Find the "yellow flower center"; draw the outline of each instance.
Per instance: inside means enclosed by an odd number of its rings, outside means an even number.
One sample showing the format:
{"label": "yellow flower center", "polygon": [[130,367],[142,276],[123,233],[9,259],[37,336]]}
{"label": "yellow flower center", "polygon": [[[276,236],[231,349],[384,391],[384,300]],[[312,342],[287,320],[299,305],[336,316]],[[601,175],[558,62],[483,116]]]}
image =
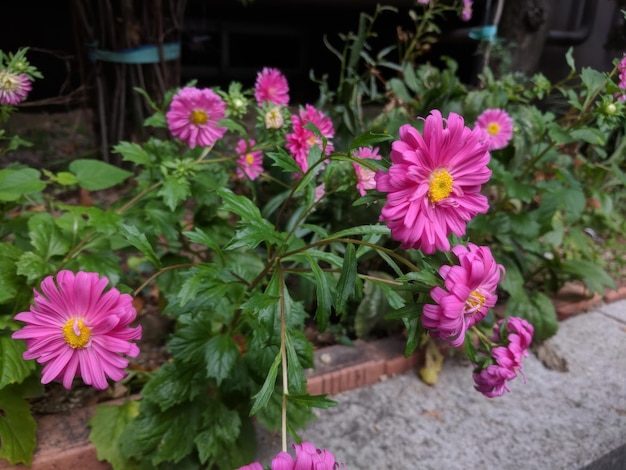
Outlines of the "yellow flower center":
{"label": "yellow flower center", "polygon": [[466,313],[475,313],[481,309],[484,304],[486,300],[485,296],[477,290],[473,290],[470,294],[466,301],[465,305],[466,309]]}
{"label": "yellow flower center", "polygon": [[448,197],[452,190],[453,182],[453,178],[447,170],[443,169],[435,170],[431,175],[429,189],[429,198],[432,203],[436,203]]}
{"label": "yellow flower center", "polygon": [[317,140],[315,136],[311,136],[311,137],[307,139],[307,143],[310,149],[311,148],[317,143]]}
{"label": "yellow flower center", "polygon": [[248,165],[252,165],[254,162],[254,156],[252,153],[248,153],[245,158],[246,162]]}
{"label": "yellow flower center", "polygon": [[11,92],[16,90],[19,85],[19,81],[18,77],[14,74],[4,71],[0,72],[0,90],[3,90],[7,92]]}
{"label": "yellow flower center", "polygon": [[90,339],[91,333],[91,329],[83,323],[83,319],[70,318],[63,327],[63,332],[66,343],[74,349],[78,349],[86,347]]}
{"label": "yellow flower center", "polygon": [[190,119],[191,123],[195,125],[202,125],[206,124],[208,120],[208,116],[206,112],[202,110],[196,109],[192,111]]}
{"label": "yellow flower center", "polygon": [[500,131],[500,126],[498,123],[494,122],[490,122],[487,126],[487,128],[486,129],[489,134],[493,136],[497,135]]}

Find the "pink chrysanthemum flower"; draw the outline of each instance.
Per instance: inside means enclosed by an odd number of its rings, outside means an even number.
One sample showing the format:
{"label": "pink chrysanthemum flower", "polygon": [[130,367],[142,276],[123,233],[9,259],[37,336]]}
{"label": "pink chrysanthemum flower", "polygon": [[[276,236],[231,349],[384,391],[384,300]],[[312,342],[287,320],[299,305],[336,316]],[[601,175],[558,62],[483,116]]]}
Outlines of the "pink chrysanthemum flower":
{"label": "pink chrysanthemum flower", "polygon": [[420,4],[426,5],[429,4],[430,0],[417,0],[417,3]]}
{"label": "pink chrysanthemum flower", "polygon": [[478,214],[487,212],[489,205],[486,197],[479,193],[482,185],[489,180],[492,171],[487,167],[490,157],[487,144],[480,129],[469,130],[460,114],[451,113],[445,120],[438,110],[433,110],[425,120],[423,134],[407,123],[399,129],[400,140],[393,142],[390,156],[392,164],[387,172],[378,171],[375,177],[377,190],[388,194],[380,217],[380,221],[386,221],[394,239],[402,242],[402,248],[420,249],[427,254],[432,254],[437,249],[448,252],[450,246],[448,236],[451,232],[462,237],[466,230],[466,223]]}
{"label": "pink chrysanthemum flower", "polygon": [[618,87],[622,90],[622,93],[617,93],[617,101],[626,101],[626,53],[621,60],[618,65],[619,79]]}
{"label": "pink chrysanthemum flower", "polygon": [[508,387],[507,382],[515,378],[516,373],[506,368],[496,365],[489,365],[484,369],[473,374],[473,378],[475,383],[475,389],[484,395],[490,398],[498,397],[503,395],[505,391],[511,391]]}
{"label": "pink chrysanthemum flower", "polygon": [[56,283],[53,276],[46,277],[40,285],[41,293],[35,290],[33,304],[28,311],[17,314],[14,319],[27,323],[23,328],[13,333],[12,338],[26,340],[27,351],[23,355],[24,360],[35,359],[41,364],[45,364],[41,381],[45,384],[55,380],[61,380],[65,388],[70,389],[75,376],[81,376],[85,383],[99,389],[108,388],[107,377],[117,381],[125,377],[125,369],[130,361],[122,356],[137,357],[140,349],[130,340],[140,340],[142,326],[128,327],[137,318],[131,295],[121,293],[113,287],[104,293],[109,281],[98,274],[81,271],[75,274],[67,269],[56,274]]}
{"label": "pink chrysanthemum flower", "polygon": [[294,444],[293,446],[296,452],[296,456],[294,469],[303,470],[335,470],[336,462],[334,456],[330,451],[317,449],[311,442],[302,442],[302,444]]}
{"label": "pink chrysanthemum flower", "polygon": [[490,150],[498,150],[506,147],[511,139],[513,134],[513,123],[512,119],[507,112],[501,109],[487,109],[477,117],[476,126],[483,130],[488,140]]}
{"label": "pink chrysanthemum flower", "polygon": [[255,180],[263,171],[263,156],[261,150],[249,150],[257,143],[252,139],[250,139],[249,143],[244,139],[240,139],[236,147],[236,151],[240,156],[237,161],[237,167],[236,171],[238,178],[243,179],[248,178],[251,180]]}
{"label": "pink chrysanthemum flower", "polygon": [[272,461],[271,466],[271,470],[294,470],[295,462],[293,458],[289,453],[285,452],[279,452]]}
{"label": "pink chrysanthemum flower", "polygon": [[226,131],[226,127],[219,127],[219,121],[225,117],[226,104],[220,96],[211,89],[200,89],[193,87],[185,87],[176,93],[172,100],[169,111],[165,114],[171,134],[187,143],[191,149],[197,145],[209,147],[222,138]]}
{"label": "pink chrysanthemum flower", "polygon": [[236,470],[264,470],[263,466],[258,462],[253,462],[253,463],[240,467]]}
{"label": "pink chrysanthemum flower", "polygon": [[494,306],[497,300],[496,289],[505,272],[504,266],[496,263],[489,248],[469,243],[467,247],[459,245],[452,248],[452,252],[458,257],[459,265],[451,266],[445,265],[440,268],[439,272],[444,280],[445,289],[437,286],[431,290],[431,297],[438,305],[428,304],[424,306],[421,321],[432,337],[451,341],[451,346],[458,347],[464,342],[466,331],[485,317],[489,308]]}
{"label": "pink chrysanthemum flower", "polygon": [[[323,112],[318,110],[310,104],[306,104],[304,109],[301,108],[298,115],[293,115],[292,120],[292,124],[293,132],[286,135],[286,147],[304,173],[308,168],[308,155],[311,148],[316,145],[322,148],[322,140],[312,131],[303,127],[308,124],[313,124],[319,131],[322,136],[327,139],[334,137],[334,129],[332,121]],[[329,155],[334,150],[334,146],[332,142],[328,141],[325,148],[325,155]]]}
{"label": "pink chrysanthemum flower", "polygon": [[32,85],[28,76],[23,73],[13,73],[5,69],[0,70],[0,105],[15,105],[25,100],[28,94],[32,89]]}
{"label": "pink chrysanthemum flower", "polygon": [[262,106],[266,102],[277,105],[286,106],[289,102],[289,86],[286,78],[278,69],[274,68],[264,67],[257,75],[255,84],[254,93],[258,106]]}
{"label": "pink chrysanthemum flower", "polygon": [[464,21],[470,21],[472,17],[473,11],[473,0],[463,0],[463,8],[461,14],[461,20]]}
{"label": "pink chrysanthemum flower", "polygon": [[[376,172],[369,169],[353,161],[353,167],[357,176],[357,184],[356,186],[362,196],[366,195],[367,190],[376,188],[375,176]],[[367,158],[376,160],[380,160],[382,158],[379,154],[379,148],[360,147],[354,152],[354,156],[360,158]]]}

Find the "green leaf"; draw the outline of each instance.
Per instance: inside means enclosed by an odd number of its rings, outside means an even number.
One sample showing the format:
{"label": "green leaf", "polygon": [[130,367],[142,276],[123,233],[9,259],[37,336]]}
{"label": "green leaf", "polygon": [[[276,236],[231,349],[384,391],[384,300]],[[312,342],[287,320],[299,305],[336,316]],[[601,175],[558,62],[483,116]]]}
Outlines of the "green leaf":
{"label": "green leaf", "polygon": [[117,153],[121,154],[124,161],[128,161],[133,162],[136,164],[145,165],[149,165],[151,160],[150,158],[150,154],[137,143],[125,142],[121,142],[113,147],[113,153]]}
{"label": "green leaf", "polygon": [[78,159],[71,162],[69,166],[70,171],[75,174],[78,180],[78,184],[83,188],[92,191],[100,190],[112,187],[124,181],[128,178],[132,176],[132,173],[102,161],[89,159]]}
{"label": "green leaf", "polygon": [[194,440],[195,445],[198,450],[200,460],[204,465],[211,457],[216,463],[221,462],[225,465],[218,465],[218,468],[233,468],[227,450],[234,448],[242,430],[242,422],[241,418],[237,412],[228,408],[221,403],[217,402],[206,410],[206,420],[209,424],[208,428],[199,433]]}
{"label": "green leaf", "polygon": [[224,247],[225,250],[235,250],[244,247],[252,249],[265,241],[268,245],[281,246],[285,246],[285,239],[280,233],[276,232],[273,225],[265,219],[252,224],[248,224],[243,228],[237,231],[230,241]]}
{"label": "green leaf", "polygon": [[357,269],[357,265],[354,245],[351,243],[347,243],[341,273],[337,283],[335,304],[336,312],[340,315],[346,312],[347,300],[354,295],[356,283]]}
{"label": "green leaf", "polygon": [[198,368],[196,364],[189,364],[178,361],[164,363],[155,374],[151,375],[148,381],[142,389],[142,397],[158,405],[163,411],[185,401],[191,401],[205,390],[207,385],[205,380],[203,380],[203,371]]}
{"label": "green leaf", "polygon": [[303,368],[300,362],[289,333],[287,332],[285,336],[285,346],[287,355],[288,377],[288,386],[289,390],[299,394],[306,392],[306,381]]}
{"label": "green leaf", "polygon": [[11,243],[0,243],[0,304],[1,304],[15,297],[20,287],[20,280],[17,274],[17,270],[16,261],[20,258],[22,251]]}
{"label": "green leaf", "polygon": [[78,183],[78,181],[75,175],[69,172],[67,172],[61,171],[56,174],[56,181],[60,184],[66,186],[70,186]]}
{"label": "green leaf", "polygon": [[207,365],[206,370],[207,376],[215,378],[219,387],[222,381],[227,378],[234,367],[239,355],[239,351],[236,343],[229,335],[221,334],[211,338],[206,345],[205,354],[205,361]]}
{"label": "green leaf", "polygon": [[587,90],[588,98],[601,88],[602,88],[606,85],[607,79],[604,73],[597,71],[590,67],[583,67],[580,74],[580,77]]}
{"label": "green leaf", "polygon": [[[356,311],[354,323],[355,333],[358,338],[365,338],[375,326],[384,319],[386,314],[391,310],[386,293],[382,283],[378,283],[367,280],[364,283],[364,296]],[[382,272],[371,273],[383,279],[393,280],[389,274]]]}
{"label": "green leaf", "polygon": [[307,254],[307,258],[315,281],[316,289],[317,307],[315,317],[320,331],[325,331],[328,325],[331,311],[331,292],[329,283],[325,273],[320,267],[315,259]]}
{"label": "green leaf", "polygon": [[158,190],[158,195],[162,197],[165,203],[171,211],[175,211],[179,204],[187,198],[191,194],[189,182],[185,179],[177,175],[168,175],[163,182],[163,186]]}
{"label": "green leaf", "polygon": [[33,252],[24,252],[16,263],[17,270],[17,274],[25,276],[30,283],[38,281],[47,275],[52,274],[53,266],[47,262],[39,255]]}
{"label": "green leaf", "polygon": [[95,406],[95,413],[90,419],[88,423],[91,428],[89,439],[96,447],[98,461],[106,460],[111,464],[114,470],[129,470],[132,468],[127,460],[122,454],[119,443],[124,430],[128,424],[134,420],[139,412],[139,402],[135,400],[129,400],[120,405],[110,405],[104,404]]}
{"label": "green leaf", "polygon": [[119,230],[121,235],[144,255],[152,263],[159,269],[163,266],[152,246],[147,239],[146,235],[140,232],[137,227],[125,224],[121,224]]}
{"label": "green leaf", "polygon": [[223,199],[222,210],[230,211],[240,216],[245,222],[252,223],[262,223],[263,219],[258,207],[249,199],[243,196],[234,194],[230,189],[225,188],[221,188],[217,190],[220,197]]}
{"label": "green leaf", "polygon": [[36,362],[32,360],[24,360],[22,356],[26,349],[25,341],[13,339],[7,335],[0,335],[0,389],[1,389],[12,383],[20,383],[34,371],[36,367]]}
{"label": "green leaf", "polygon": [[539,291],[535,291],[530,293],[519,293],[509,298],[507,302],[506,311],[506,316],[515,316],[523,318],[530,322],[534,328],[534,338],[541,340],[547,339],[555,334],[558,328],[558,321],[555,308],[549,297]]}
{"label": "green leaf", "polygon": [[40,192],[46,187],[46,183],[40,180],[41,173],[37,170],[30,168],[17,169],[19,170],[9,169],[4,169],[0,170],[0,201],[15,201],[24,195],[32,194]]}
{"label": "green leaf", "polygon": [[266,406],[274,392],[278,371],[278,369],[281,363],[281,355],[279,351],[274,360],[262,387],[253,397],[254,401],[250,412],[250,416],[254,415],[261,409]]}
{"label": "green leaf", "polygon": [[37,425],[31,413],[29,402],[14,390],[12,386],[0,390],[0,458],[7,459],[12,466],[21,463],[27,466],[31,466],[33,454],[36,446],[36,433]]}
{"label": "green leaf", "polygon": [[571,131],[570,134],[574,140],[586,142],[593,145],[604,145],[605,143],[606,136],[601,130],[593,128],[579,128]]}
{"label": "green leaf", "polygon": [[303,172],[297,164],[294,158],[288,154],[282,148],[277,152],[269,152],[264,154],[275,163],[271,166],[274,166],[280,168],[285,172],[291,174],[300,174]]}
{"label": "green leaf", "polygon": [[370,131],[366,131],[365,133],[359,135],[354,139],[350,145],[350,149],[355,149],[361,147],[367,147],[371,146],[376,143],[392,141],[394,138],[391,134],[375,133]]}
{"label": "green leaf", "polygon": [[560,266],[561,270],[565,273],[570,274],[583,281],[587,288],[592,292],[603,294],[606,288],[615,289],[615,281],[602,267],[595,263],[587,260],[579,259],[569,259],[563,261]]}
{"label": "green leaf", "polygon": [[30,240],[36,251],[46,262],[54,256],[63,255],[67,254],[70,249],[70,244],[69,240],[65,239],[61,231],[56,225],[51,215],[47,213],[41,213],[32,216],[28,222]]}
{"label": "green leaf", "polygon": [[338,405],[338,402],[327,398],[327,394],[318,395],[302,394],[294,394],[288,393],[288,400],[301,403],[306,405],[312,407],[323,409],[327,409]]}

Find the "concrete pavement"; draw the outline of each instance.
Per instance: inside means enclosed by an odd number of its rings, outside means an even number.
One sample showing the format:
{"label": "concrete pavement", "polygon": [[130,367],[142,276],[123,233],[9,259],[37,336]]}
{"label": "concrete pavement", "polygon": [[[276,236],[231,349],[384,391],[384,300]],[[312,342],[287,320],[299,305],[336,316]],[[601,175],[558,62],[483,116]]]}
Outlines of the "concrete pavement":
{"label": "concrete pavement", "polygon": [[[519,376],[510,383],[511,392],[491,400],[473,390],[472,365],[462,357],[446,359],[436,385],[428,386],[412,371],[372,385],[332,396],[340,405],[327,410],[316,410],[318,418],[300,433],[301,438],[333,452],[336,458],[353,470],[392,468],[403,470],[507,469],[524,470],[626,470],[626,299],[608,304],[602,304],[590,311],[560,322],[557,334],[547,342],[554,353],[566,361],[568,371],[547,369],[534,354],[525,359],[523,367],[527,384]],[[260,431],[258,459],[265,466],[280,449],[280,437]]]}

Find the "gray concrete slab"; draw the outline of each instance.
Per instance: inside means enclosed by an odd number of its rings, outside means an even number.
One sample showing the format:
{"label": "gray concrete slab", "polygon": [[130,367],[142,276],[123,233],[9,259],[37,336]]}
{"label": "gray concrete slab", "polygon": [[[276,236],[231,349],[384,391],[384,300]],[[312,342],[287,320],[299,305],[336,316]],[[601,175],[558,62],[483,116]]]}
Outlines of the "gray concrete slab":
{"label": "gray concrete slab", "polygon": [[[349,469],[385,468],[426,470],[485,469],[545,470],[593,470],[626,469],[626,323],[626,301],[618,301],[561,322],[557,334],[547,342],[556,353],[566,359],[569,370],[564,372],[547,369],[534,354],[524,361],[527,384],[519,377],[510,383],[512,392],[491,400],[473,390],[472,365],[464,359],[446,359],[436,386],[425,385],[413,371],[367,387],[336,395],[337,407],[317,412],[318,419],[301,433],[301,437],[333,452],[338,460],[346,463]],[[261,433],[258,460],[267,465],[280,449],[280,437]]]}

